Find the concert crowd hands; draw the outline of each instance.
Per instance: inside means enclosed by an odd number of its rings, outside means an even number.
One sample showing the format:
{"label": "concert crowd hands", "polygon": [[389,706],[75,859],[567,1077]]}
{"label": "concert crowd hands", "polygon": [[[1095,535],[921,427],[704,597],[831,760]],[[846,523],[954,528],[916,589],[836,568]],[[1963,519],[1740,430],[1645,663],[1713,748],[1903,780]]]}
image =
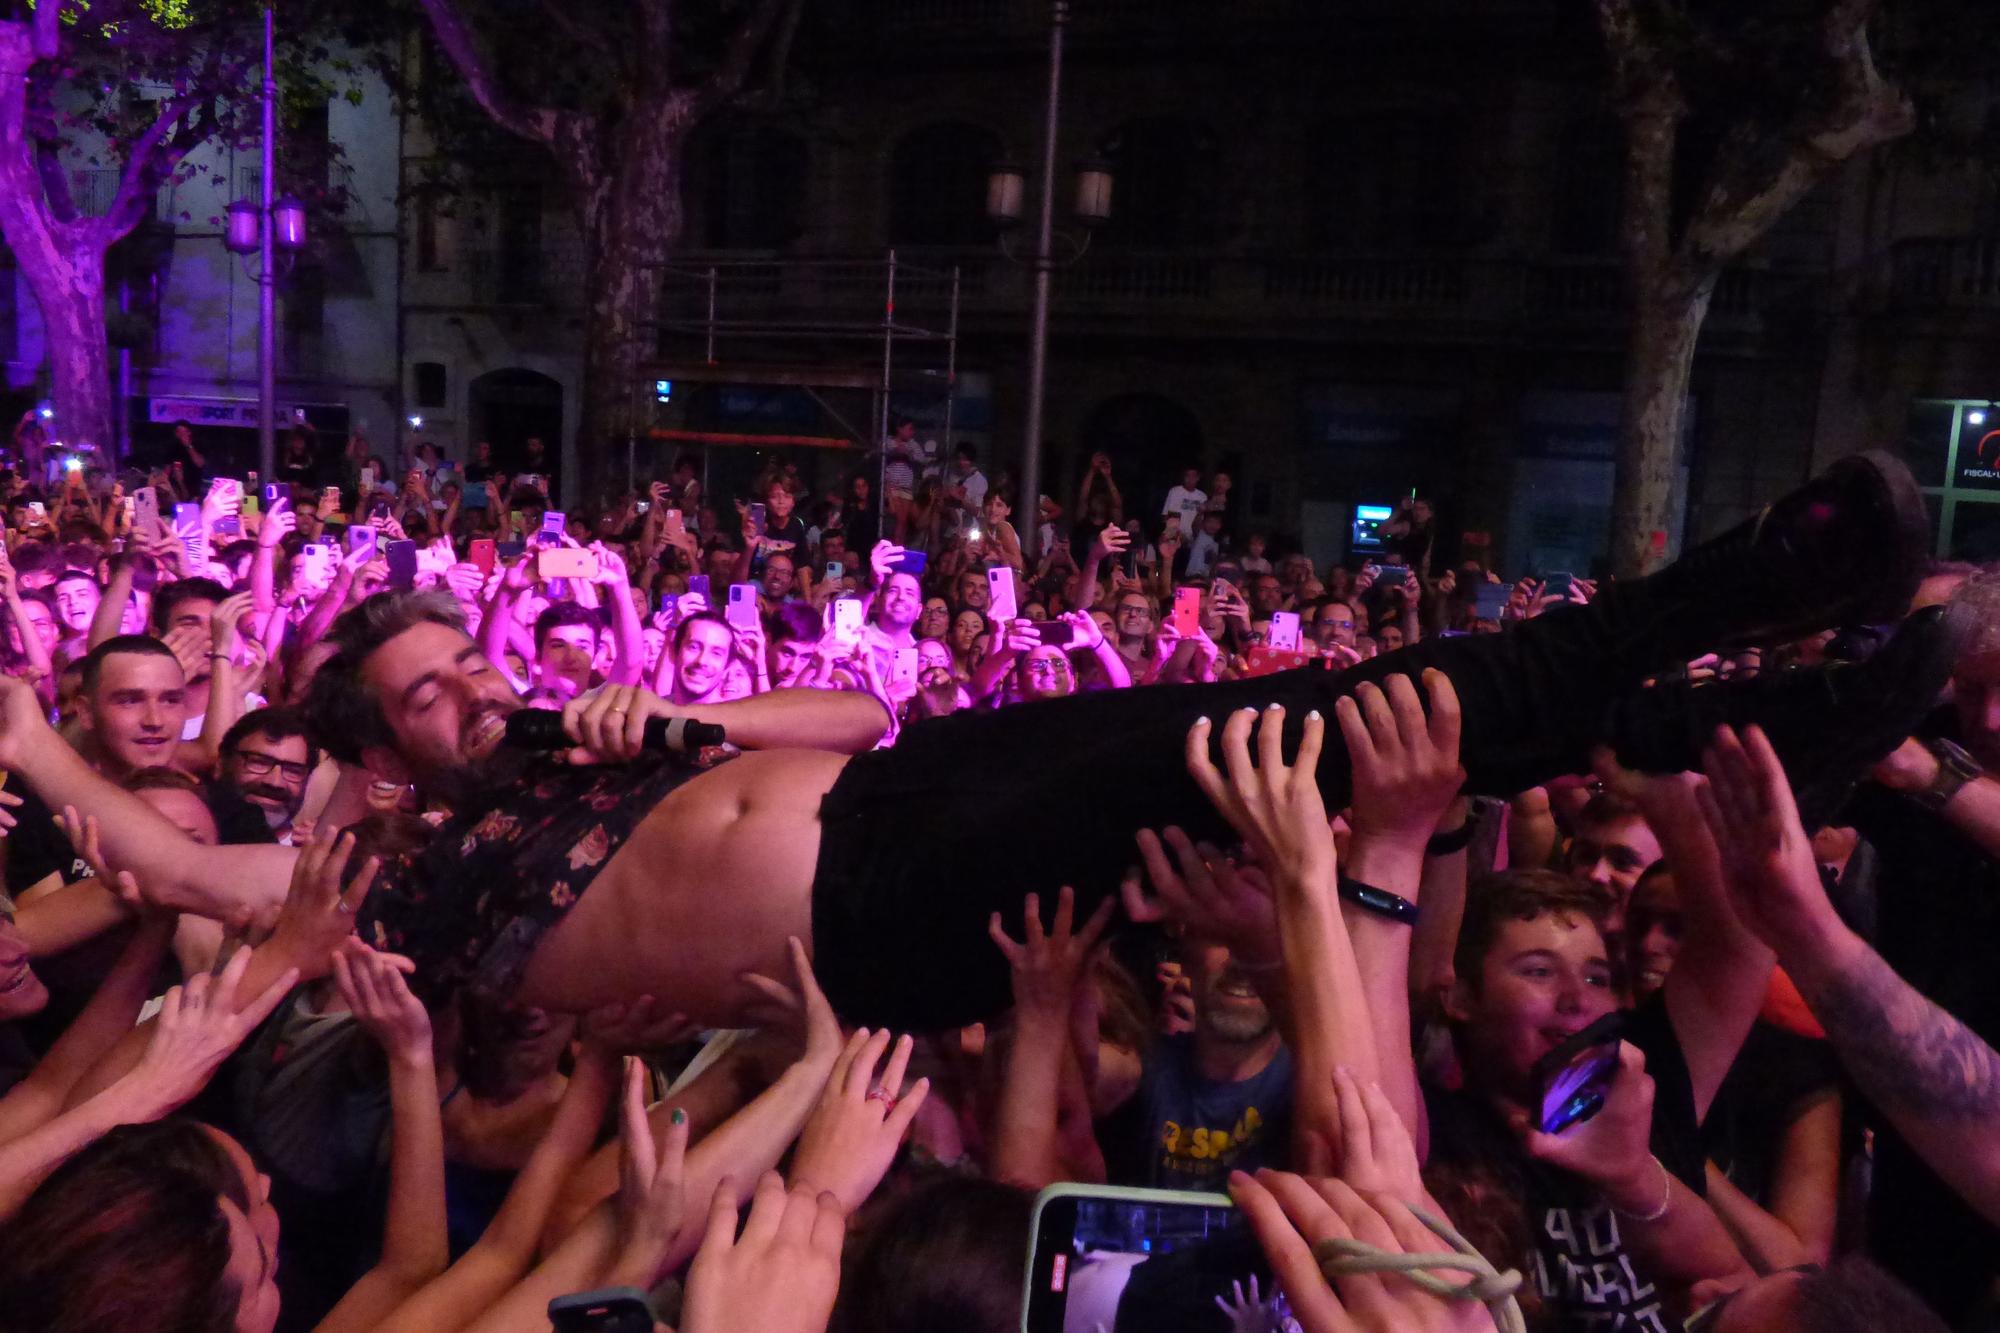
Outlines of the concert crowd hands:
{"label": "concert crowd hands", "polygon": [[[1779,1178],[1701,1197],[1673,1147],[1731,1104],[1689,1106],[1675,1069],[1730,1065],[1753,1016],[1647,997],[1671,965],[1698,972],[1727,937],[1746,976],[1775,952],[1821,1064],[1842,1064],[1943,1182],[1990,1217],[2000,1217],[2000,1060],[1978,1036],[1904,984],[1841,918],[1825,887],[1836,837],[1807,834],[1775,750],[1755,727],[1710,737],[1700,780],[1600,772],[1520,805],[1513,825],[1467,798],[1459,693],[1440,670],[1334,682],[1398,646],[1596,614],[1611,587],[1553,571],[1508,584],[1476,562],[1444,563],[1428,505],[1401,504],[1371,553],[1323,565],[1249,527],[1225,477],[1139,478],[1094,455],[1073,493],[1023,506],[1006,476],[896,445],[881,472],[816,488],[776,462],[741,496],[709,496],[689,464],[630,492],[557,510],[552,465],[379,459],[360,441],[291,461],[277,488],[200,482],[200,458],[139,478],[19,478],[0,573],[0,820],[17,911],[0,922],[1,1037],[41,1002],[29,965],[99,936],[114,943],[0,1100],[0,1237],[76,1234],[80,1190],[191,1191],[236,1250],[286,1274],[307,1244],[337,1251],[361,1280],[287,1311],[319,1329],[546,1329],[549,1300],[608,1286],[652,1291],[680,1330],[882,1328],[934,1270],[980,1298],[949,1317],[976,1333],[1019,1326],[1030,1188],[1115,1184],[1227,1192],[1262,1257],[1169,1317],[1321,1330],[1510,1328],[1509,1286],[1553,1328],[1696,1312],[1827,1255],[1813,1227],[1836,1213],[1839,1141],[1814,1138],[1804,1114],[1762,1125]],[[653,719],[720,721],[731,745],[670,760],[704,770],[739,750],[895,746],[939,718],[1100,692],[1288,676],[1257,702],[1189,725],[1180,763],[1197,796],[1135,830],[1123,883],[1017,883],[1023,910],[991,913],[979,965],[1004,980],[1011,1009],[951,1033],[846,1025],[811,966],[821,929],[785,942],[782,975],[726,970],[736,1031],[699,1025],[647,993],[571,1018],[474,985],[447,992],[374,918],[410,895],[409,865],[443,855],[451,802],[351,715],[347,735],[305,726],[345,616],[381,593],[416,595],[473,633],[481,694],[559,713],[570,780],[641,767]],[[1078,1235],[1070,1297],[1142,1306],[1173,1245]],[[1601,1050],[1592,1115],[1545,1126],[1539,1058],[1614,1008],[1627,1023]],[[1603,1236],[1661,1306],[1576,1299],[1565,1235]],[[1956,772],[1918,735],[1875,770],[1876,792],[1913,801]],[[1717,861],[1715,894],[1680,857],[1649,784],[1675,784]],[[329,1238],[293,1200],[332,1187],[387,1201],[378,1221]],[[1684,674],[1706,681],[1817,660],[1815,643],[1693,658]],[[1983,774],[1945,792],[1942,816],[1987,852],[1984,797]],[[505,1200],[451,1201],[447,1162],[512,1179]],[[0,1246],[0,1333],[40,1250]],[[548,890],[554,901],[608,851],[585,836]],[[968,855],[1006,862],[1010,839],[1063,838],[1060,828],[1006,827]],[[1453,1247],[1438,1225],[1475,1234],[1486,1257],[1396,1269]],[[1466,1143],[1503,1157],[1516,1189],[1494,1191]],[[239,1275],[244,1311],[277,1309],[252,1267]],[[82,1261],[55,1255],[31,1282],[45,1295]],[[153,1303],[214,1298],[162,1276]],[[713,970],[721,938],[675,941]],[[1839,1104],[1828,1071],[1799,1102]],[[399,683],[412,716],[430,706],[419,680]],[[483,912],[486,884],[439,914]],[[1479,1300],[1442,1291],[1482,1273]],[[838,721],[803,720],[850,693]],[[203,1175],[206,1152],[243,1180]]]}

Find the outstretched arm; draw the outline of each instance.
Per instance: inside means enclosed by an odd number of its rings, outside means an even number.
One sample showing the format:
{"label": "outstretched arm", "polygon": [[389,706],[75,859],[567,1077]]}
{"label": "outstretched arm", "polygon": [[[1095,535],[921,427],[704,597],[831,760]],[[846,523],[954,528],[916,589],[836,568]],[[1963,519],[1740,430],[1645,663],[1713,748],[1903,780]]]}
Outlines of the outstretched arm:
{"label": "outstretched arm", "polygon": [[1702,803],[1728,872],[1726,881],[1739,916],[1769,945],[1823,1027],[1843,1065],[1865,1094],[1936,1173],[1989,1220],[2000,1222],[2000,1054],[1961,1022],[1916,991],[1838,917],[1823,890],[1781,765],[1762,733],[1751,727],[1740,739],[1721,733],[1705,764],[1711,778]]}
{"label": "outstretched arm", "polygon": [[[591,695],[572,700],[563,711],[568,734],[597,758],[619,762],[636,758],[642,747],[645,723],[653,717],[683,717],[724,727],[729,743],[746,750],[788,748],[859,754],[874,748],[894,721],[882,703],[870,695],[796,688],[776,690],[736,701],[689,706],[677,705],[636,687],[608,685]],[[623,727],[606,724],[615,718]]]}
{"label": "outstretched arm", "polygon": [[1716,845],[1703,819],[1696,793],[1701,779],[1687,773],[1644,777],[1622,771],[1608,752],[1596,755],[1596,768],[1608,785],[1633,799],[1658,839],[1686,912],[1683,944],[1664,983],[1664,1004],[1689,1068],[1698,1123],[1704,1119],[1721,1084],[1738,1055],[1769,989],[1773,952],[1739,920],[1723,884],[1723,869]]}
{"label": "outstretched arm", "polygon": [[270,845],[204,846],[196,843],[144,801],[103,779],[48,727],[33,688],[16,678],[0,678],[0,765],[18,774],[52,810],[73,806],[81,817],[96,817],[106,860],[115,868],[131,872],[159,905],[225,920],[247,908],[254,912],[281,904],[297,853],[293,848]]}

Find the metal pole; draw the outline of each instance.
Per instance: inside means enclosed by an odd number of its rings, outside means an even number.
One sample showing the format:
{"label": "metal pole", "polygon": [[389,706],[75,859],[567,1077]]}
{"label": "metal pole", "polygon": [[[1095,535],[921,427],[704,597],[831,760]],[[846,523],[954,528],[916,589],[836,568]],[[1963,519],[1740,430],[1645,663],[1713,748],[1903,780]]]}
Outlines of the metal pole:
{"label": "metal pole", "polygon": [[888,511],[886,505],[886,485],[887,443],[889,435],[894,316],[897,269],[897,252],[892,247],[887,254],[884,320],[883,324],[884,334],[881,393],[875,422],[880,453],[874,496],[877,512],[877,538],[887,536]]}
{"label": "metal pole", "polygon": [[1041,492],[1040,471],[1049,310],[1052,280],[1055,171],[1059,122],[1064,29],[1068,20],[1068,0],[1053,0],[1051,14],[1048,89],[1041,176],[1039,225],[1034,266],[1034,294],[1028,377],[1028,391],[1021,471],[1021,502],[1032,523]]}
{"label": "metal pole", "polygon": [[260,222],[258,368],[259,372],[258,451],[260,478],[271,479],[275,474],[275,310],[274,221],[275,130],[274,25],[273,6],[264,11],[264,63],[262,93],[261,194]]}

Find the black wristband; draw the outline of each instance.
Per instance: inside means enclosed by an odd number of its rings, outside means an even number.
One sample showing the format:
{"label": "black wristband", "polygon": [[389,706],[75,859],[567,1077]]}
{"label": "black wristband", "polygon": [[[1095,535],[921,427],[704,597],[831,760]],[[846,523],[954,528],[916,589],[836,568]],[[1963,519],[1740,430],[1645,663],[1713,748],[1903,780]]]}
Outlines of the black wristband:
{"label": "black wristband", "polygon": [[1426,855],[1432,857],[1448,856],[1465,850],[1476,833],[1476,822],[1469,813],[1458,829],[1434,834],[1427,842]]}
{"label": "black wristband", "polygon": [[1340,897],[1370,912],[1401,924],[1414,926],[1419,916],[1419,906],[1404,897],[1357,880],[1342,872],[1338,877],[1338,890]]}

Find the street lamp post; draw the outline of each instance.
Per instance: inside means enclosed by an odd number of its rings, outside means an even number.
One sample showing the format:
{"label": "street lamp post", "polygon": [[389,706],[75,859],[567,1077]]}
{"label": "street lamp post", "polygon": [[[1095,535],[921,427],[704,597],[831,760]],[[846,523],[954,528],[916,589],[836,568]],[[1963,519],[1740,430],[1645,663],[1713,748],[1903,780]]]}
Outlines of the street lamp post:
{"label": "street lamp post", "polygon": [[265,7],[263,18],[264,65],[261,92],[261,176],[259,201],[238,200],[229,205],[224,247],[240,256],[258,254],[256,280],[259,290],[258,359],[258,452],[260,476],[268,480],[275,474],[275,410],[276,333],[275,300],[279,250],[288,258],[306,243],[305,209],[299,201],[289,196],[274,197],[277,86],[275,80],[274,39],[274,5]]}
{"label": "street lamp post", "polygon": [[[1034,274],[1026,414],[1016,511],[1029,525],[1031,546],[1040,526],[1039,503],[1049,313],[1054,269],[1079,259],[1088,246],[1088,230],[1079,237],[1063,235],[1069,253],[1058,257],[1054,202],[1065,30],[1069,19],[1069,0],[1052,0],[1046,108],[1042,147],[1036,245],[1029,262]],[[1026,183],[1019,169],[1003,162],[988,177],[988,214],[1005,226],[1020,222]],[[1111,176],[1101,163],[1088,163],[1079,169],[1076,214],[1086,229],[1109,217]]]}

